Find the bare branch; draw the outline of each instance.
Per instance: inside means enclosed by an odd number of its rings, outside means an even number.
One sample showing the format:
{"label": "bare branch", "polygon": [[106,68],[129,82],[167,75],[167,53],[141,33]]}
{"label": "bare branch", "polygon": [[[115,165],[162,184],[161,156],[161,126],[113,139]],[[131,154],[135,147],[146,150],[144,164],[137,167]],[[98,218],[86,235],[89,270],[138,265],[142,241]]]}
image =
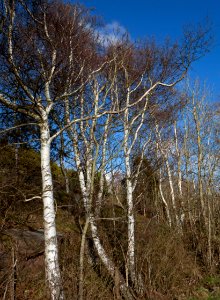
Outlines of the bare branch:
{"label": "bare branch", "polygon": [[34,196],[30,198],[24,200],[24,202],[28,202],[36,199],[42,199],[42,197],[40,196]]}
{"label": "bare branch", "polygon": [[39,125],[36,123],[25,123],[27,124],[22,124],[8,128],[1,131],[0,130],[0,135],[12,130],[22,127],[32,125]]}

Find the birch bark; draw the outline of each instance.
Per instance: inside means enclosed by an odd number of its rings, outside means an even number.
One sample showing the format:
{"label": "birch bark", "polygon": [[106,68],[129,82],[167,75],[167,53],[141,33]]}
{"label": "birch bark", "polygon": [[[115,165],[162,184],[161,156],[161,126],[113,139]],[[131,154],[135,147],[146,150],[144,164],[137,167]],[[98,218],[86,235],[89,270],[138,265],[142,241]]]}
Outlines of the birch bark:
{"label": "birch bark", "polygon": [[50,133],[49,126],[47,120],[44,120],[44,123],[40,125],[41,139],[41,161],[42,183],[42,195],[44,211],[44,225],[45,247],[45,263],[46,275],[48,283],[51,293],[51,298],[54,300],[59,300],[64,299],[64,296],[62,288],[62,284],[61,275],[59,267],[58,254],[58,246],[56,229],[55,218],[55,211],[54,202],[53,187],[52,176],[50,162]]}

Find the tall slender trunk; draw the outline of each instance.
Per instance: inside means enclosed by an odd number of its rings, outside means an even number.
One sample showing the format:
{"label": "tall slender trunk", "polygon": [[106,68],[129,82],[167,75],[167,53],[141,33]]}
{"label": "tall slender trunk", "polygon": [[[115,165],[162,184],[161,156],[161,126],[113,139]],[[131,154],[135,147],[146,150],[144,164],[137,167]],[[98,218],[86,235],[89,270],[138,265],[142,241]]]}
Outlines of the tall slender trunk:
{"label": "tall slender trunk", "polygon": [[[198,157],[197,161],[198,167],[197,165],[198,179],[198,184],[199,192],[200,204],[202,212],[203,221],[205,226],[205,230],[207,235],[208,244],[207,249],[207,260],[209,267],[211,267],[212,255],[211,234],[211,221],[209,197],[207,202],[206,204],[205,202],[203,190],[202,168],[203,162],[203,147],[201,137],[201,122],[198,115],[197,108],[194,103],[193,114],[194,120],[196,128],[197,148],[197,153]],[[207,207],[206,206],[207,203]]]}
{"label": "tall slender trunk", "polygon": [[94,244],[94,245],[101,260],[111,276],[113,280],[117,277],[119,282],[117,282],[117,284],[124,299],[131,300],[135,299],[134,298],[132,294],[132,292],[126,284],[123,277],[119,272],[112,260],[109,258],[102,245],[99,237],[97,227],[94,216],[91,213],[90,217],[90,221],[92,236]]}
{"label": "tall slender trunk", "polygon": [[50,290],[52,300],[58,300],[64,299],[64,296],[62,288],[62,283],[58,259],[58,248],[56,228],[55,221],[55,212],[53,190],[52,176],[50,162],[50,132],[47,118],[41,126],[41,161],[42,183],[42,194],[44,213],[44,225],[45,247],[45,266],[46,276]]}
{"label": "tall slender trunk", "polygon": [[180,211],[179,215],[181,224],[182,226],[184,224],[185,216],[185,211],[183,198],[182,187],[182,174],[181,167],[182,163],[181,154],[181,150],[179,149],[178,140],[177,125],[175,120],[174,125],[174,134],[175,144],[177,159],[177,173],[178,183],[178,187],[180,202]]}
{"label": "tall slender trunk", "polygon": [[186,195],[187,203],[187,213],[190,226],[191,230],[193,225],[192,210],[192,205],[190,199],[190,184],[189,171],[190,157],[188,141],[189,139],[189,127],[188,123],[186,119],[184,119],[184,140],[183,147],[185,163],[185,174],[187,185],[187,191]]}
{"label": "tall slender trunk", "polygon": [[86,236],[89,225],[89,217],[87,217],[82,233],[81,243],[80,250],[79,267],[79,300],[83,300],[84,280],[84,256],[86,241]]}
{"label": "tall slender trunk", "polygon": [[166,216],[170,227],[172,227],[172,221],[171,219],[169,207],[167,202],[164,196],[162,188],[162,182],[161,173],[161,169],[159,172],[159,190],[163,204],[166,212]]}
{"label": "tall slender trunk", "polygon": [[198,179],[198,184],[199,192],[200,202],[202,213],[202,215],[204,219],[205,225],[207,225],[206,222],[206,216],[204,198],[203,192],[202,173],[202,160],[203,158],[201,137],[200,124],[199,117],[197,113],[196,107],[194,107],[193,110],[194,121],[196,126],[196,130],[197,146],[197,153],[198,157],[197,161]]}
{"label": "tall slender trunk", "polygon": [[[178,144],[178,138],[177,129],[176,120],[174,123],[174,133],[175,143],[177,158],[177,164],[178,170],[177,168],[178,178],[178,186],[179,194],[181,198],[181,200],[182,200],[182,179],[181,162],[181,155],[180,150]],[[183,206],[183,205],[182,201],[181,202],[181,206]]]}
{"label": "tall slender trunk", "polygon": [[127,195],[128,215],[128,262],[128,267],[130,274],[132,282],[135,284],[136,280],[135,259],[135,220],[134,216],[133,197],[132,184],[130,178],[127,178]]}
{"label": "tall slender trunk", "polygon": [[[117,271],[118,273],[118,269],[115,265],[114,262],[110,259],[103,246],[101,242],[99,237],[97,225],[95,221],[95,217],[91,211],[91,195],[89,191],[93,182],[89,178],[89,183],[85,181],[85,177],[82,170],[80,158],[76,140],[77,136],[73,139],[73,145],[75,152],[75,157],[77,168],[79,178],[79,182],[83,198],[83,202],[91,228],[92,237],[94,244],[96,250],[101,261],[107,270],[109,274],[114,281]],[[134,298],[128,286],[127,286],[123,277],[120,273],[120,291],[124,298],[124,299],[133,300]],[[80,300],[83,296],[83,286],[82,282],[83,278],[83,262],[81,259],[81,268],[80,281],[81,279],[80,288]],[[84,242],[82,239],[81,246],[84,247]],[[84,250],[81,248],[81,255]],[[91,173],[86,173],[91,177]]]}
{"label": "tall slender trunk", "polygon": [[155,126],[157,138],[158,139],[157,144],[157,149],[158,153],[160,151],[165,162],[166,167],[167,171],[169,184],[170,188],[171,198],[172,206],[174,214],[175,219],[177,226],[179,226],[181,225],[179,220],[177,212],[175,195],[174,190],[172,176],[170,167],[169,160],[167,152],[163,148],[159,127],[156,121],[155,122]]}
{"label": "tall slender trunk", "polygon": [[127,205],[128,213],[127,211],[128,223],[128,247],[127,254],[128,268],[132,282],[133,282],[134,285],[136,282],[135,258],[135,221],[134,217],[133,196],[133,187],[131,177],[130,156],[130,150],[128,144],[129,133],[128,112],[128,107],[125,111],[124,122],[124,153],[125,157],[126,179],[126,190],[127,196],[126,194]]}
{"label": "tall slender trunk", "polygon": [[171,196],[172,204],[175,218],[177,226],[181,226],[181,223],[178,216],[177,212],[175,196],[173,184],[172,176],[169,162],[168,157],[167,155],[164,155],[165,161],[166,166],[167,170],[169,183]]}
{"label": "tall slender trunk", "polygon": [[[160,166],[159,173],[159,190],[162,201],[166,212],[166,216],[170,227],[172,227],[172,223],[169,207],[167,202],[164,196],[162,186],[162,179],[161,168]],[[157,154],[157,158],[159,161],[159,143],[160,142],[156,141]]]}

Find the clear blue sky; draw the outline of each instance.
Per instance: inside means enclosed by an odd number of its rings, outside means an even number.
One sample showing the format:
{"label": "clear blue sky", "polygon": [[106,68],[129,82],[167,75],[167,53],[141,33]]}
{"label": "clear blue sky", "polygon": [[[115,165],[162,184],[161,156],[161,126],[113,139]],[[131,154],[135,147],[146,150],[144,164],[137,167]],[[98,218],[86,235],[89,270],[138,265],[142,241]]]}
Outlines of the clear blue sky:
{"label": "clear blue sky", "polygon": [[105,22],[109,24],[116,22],[130,33],[132,39],[143,38],[147,36],[154,36],[158,40],[162,40],[166,37],[169,36],[174,39],[180,37],[184,25],[189,24],[194,24],[205,20],[206,16],[213,22],[213,31],[215,40],[214,47],[209,54],[194,64],[190,73],[192,77],[199,77],[202,81],[206,81],[213,91],[214,101],[220,100],[220,0],[135,0],[81,0],[79,2],[90,8],[95,8],[95,14],[102,16]]}

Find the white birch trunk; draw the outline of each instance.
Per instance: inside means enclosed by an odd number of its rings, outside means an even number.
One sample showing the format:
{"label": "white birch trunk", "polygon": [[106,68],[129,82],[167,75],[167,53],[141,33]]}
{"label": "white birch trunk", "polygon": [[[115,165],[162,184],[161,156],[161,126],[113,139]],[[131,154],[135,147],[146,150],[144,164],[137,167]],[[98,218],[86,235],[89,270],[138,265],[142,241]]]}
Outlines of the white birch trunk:
{"label": "white birch trunk", "polygon": [[[133,283],[134,285],[136,281],[135,262],[135,222],[134,217],[133,196],[133,188],[131,178],[130,157],[130,150],[128,144],[129,132],[128,113],[128,108],[126,108],[124,118],[124,153],[125,157],[126,179],[126,191],[128,215],[128,244],[127,257],[128,269]],[[127,104],[129,104],[129,97],[127,100]]]}
{"label": "white birch trunk", "polygon": [[[167,219],[170,227],[172,227],[172,221],[171,219],[169,207],[167,202],[164,196],[162,186],[162,180],[161,167],[159,170],[159,190],[163,204],[165,208],[166,214]],[[156,141],[157,151],[157,158],[159,161],[159,145],[158,141]]]}
{"label": "white birch trunk", "polygon": [[167,169],[169,183],[171,196],[172,204],[175,217],[176,222],[179,227],[181,224],[181,223],[178,217],[177,212],[175,197],[173,183],[171,171],[167,155],[165,155],[165,161]]}
{"label": "white birch trunk", "polygon": [[[75,135],[73,139],[73,145],[75,152],[75,157],[79,179],[80,186],[83,198],[83,202],[91,228],[92,237],[94,244],[96,250],[100,259],[114,281],[115,276],[118,271],[114,263],[109,257],[106,252],[100,240],[97,227],[94,216],[91,211],[91,195],[88,190],[91,188],[91,184],[93,184],[91,177],[91,172],[87,172],[87,176],[90,176],[86,182],[83,172],[81,168],[81,164],[79,152],[77,145],[77,139],[76,141],[77,136]],[[120,275],[120,291],[124,298],[130,300],[134,299],[121,274]],[[80,296],[82,300],[83,294],[82,282],[83,274],[81,274],[80,278],[81,282],[81,287]],[[83,268],[83,263],[81,260],[81,268]],[[82,245],[84,242],[82,240]],[[82,252],[85,251],[81,249]],[[82,269],[81,272],[82,273]]]}
{"label": "white birch trunk", "polygon": [[52,300],[64,299],[64,296],[62,288],[62,283],[58,259],[58,248],[56,228],[55,221],[55,212],[53,190],[52,176],[50,162],[50,135],[49,128],[47,120],[41,125],[41,161],[42,183],[42,195],[44,211],[44,224],[45,246],[45,264],[46,276],[50,290]]}
{"label": "white birch trunk", "polygon": [[207,235],[208,244],[207,251],[207,260],[209,267],[211,267],[212,261],[212,254],[211,233],[212,235],[211,228],[211,215],[209,199],[208,197],[207,206],[206,205],[203,192],[203,183],[202,174],[203,154],[204,156],[201,134],[201,123],[197,110],[196,103],[194,103],[194,99],[193,100],[193,104],[194,104],[193,111],[193,115],[196,128],[197,148],[197,153],[198,157],[197,161],[198,167],[197,165],[198,179],[198,183],[200,202],[202,213],[203,221],[205,226],[205,230]]}
{"label": "white birch trunk", "polygon": [[188,217],[190,224],[191,229],[192,227],[193,222],[192,213],[192,209],[190,199],[190,189],[189,182],[190,184],[189,173],[189,158],[190,158],[188,141],[189,139],[189,127],[188,123],[186,119],[184,119],[184,144],[183,142],[185,161],[185,174],[187,182],[187,195],[186,200],[187,198],[187,205]]}
{"label": "white birch trunk", "polygon": [[135,262],[135,223],[133,201],[133,195],[132,190],[133,192],[132,184],[130,179],[127,179],[127,195],[128,215],[128,267],[130,274],[132,282],[135,283],[136,281]]}
{"label": "white birch trunk", "polygon": [[104,183],[104,173],[106,162],[106,148],[108,136],[109,124],[110,117],[108,114],[107,119],[105,124],[103,140],[102,157],[102,161],[100,171],[99,189],[99,190],[96,203],[96,215],[98,215],[100,211],[102,204],[103,199]]}
{"label": "white birch trunk", "polygon": [[178,161],[177,160],[178,172],[178,188],[180,197],[182,198],[182,180],[181,163],[181,155],[178,144],[178,138],[176,122],[175,120],[174,125],[174,130],[175,144],[177,157]]}
{"label": "white birch trunk", "polygon": [[205,207],[203,191],[202,174],[202,165],[203,155],[201,138],[201,134],[199,117],[197,113],[196,105],[195,107],[194,105],[193,112],[194,120],[196,127],[197,148],[198,149],[197,152],[198,157],[197,161],[198,179],[198,186],[199,190],[200,202],[202,213],[202,214],[206,228],[207,226],[207,222],[206,211]]}
{"label": "white birch trunk", "polygon": [[108,256],[103,247],[99,238],[97,227],[94,217],[91,213],[90,217],[90,221],[92,236],[95,248],[102,262],[106,268],[113,279],[115,279],[116,275],[119,277],[119,283],[118,281],[120,291],[123,296],[124,299],[132,300],[134,298],[132,294],[121,275],[113,262]]}
{"label": "white birch trunk", "polygon": [[177,212],[176,203],[174,190],[172,176],[169,162],[168,155],[166,151],[168,150],[164,149],[166,150],[163,149],[161,137],[158,124],[156,122],[155,127],[158,141],[157,144],[158,151],[159,149],[161,153],[165,162],[167,170],[168,178],[170,189],[172,206],[175,218],[176,223],[178,226],[181,225],[180,221],[178,217]]}
{"label": "white birch trunk", "polygon": [[163,193],[162,186],[161,170],[160,169],[159,176],[160,176],[159,179],[159,190],[161,197],[163,203],[165,208],[166,214],[167,219],[170,227],[172,227],[172,223],[170,213],[169,208]]}

